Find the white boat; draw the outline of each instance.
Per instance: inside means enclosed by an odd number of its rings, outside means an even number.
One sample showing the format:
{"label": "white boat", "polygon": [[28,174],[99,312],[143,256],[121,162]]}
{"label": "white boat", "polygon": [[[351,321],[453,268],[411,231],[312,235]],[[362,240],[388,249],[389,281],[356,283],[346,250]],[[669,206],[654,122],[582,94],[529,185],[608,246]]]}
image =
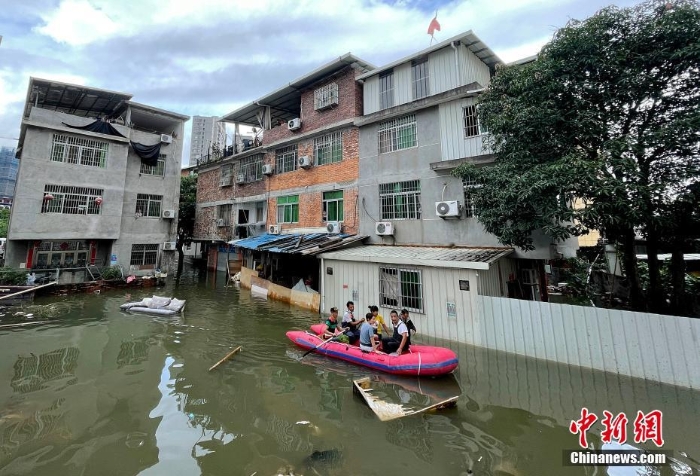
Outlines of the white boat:
{"label": "white boat", "polygon": [[142,301],[125,303],[120,306],[120,309],[131,312],[144,313],[158,315],[174,315],[182,312],[185,306],[186,301],[168,297],[154,296],[150,298],[144,298]]}

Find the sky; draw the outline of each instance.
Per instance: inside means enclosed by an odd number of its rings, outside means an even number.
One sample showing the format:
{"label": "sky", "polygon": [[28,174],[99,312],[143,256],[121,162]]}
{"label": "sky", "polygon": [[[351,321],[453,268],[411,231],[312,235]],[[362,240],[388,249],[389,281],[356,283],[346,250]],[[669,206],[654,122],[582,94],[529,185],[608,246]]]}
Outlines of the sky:
{"label": "sky", "polygon": [[[137,102],[191,116],[221,116],[264,95],[338,57],[349,52],[378,67],[428,47],[431,41],[426,29],[436,13],[442,29],[434,35],[438,42],[470,29],[506,63],[535,54],[571,19],[584,19],[607,5],[630,6],[640,2],[633,0],[312,0],[167,0],[0,0],[0,146],[17,147],[22,111],[30,76],[128,93]],[[183,163],[188,163],[191,121],[186,124]]]}

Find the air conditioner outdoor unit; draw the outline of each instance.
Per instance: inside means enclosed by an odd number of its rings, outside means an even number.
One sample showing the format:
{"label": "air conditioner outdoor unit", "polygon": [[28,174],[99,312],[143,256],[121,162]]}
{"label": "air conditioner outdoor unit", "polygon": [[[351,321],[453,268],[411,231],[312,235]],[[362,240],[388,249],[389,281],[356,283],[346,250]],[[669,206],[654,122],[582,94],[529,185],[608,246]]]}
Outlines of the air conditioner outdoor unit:
{"label": "air conditioner outdoor unit", "polygon": [[176,214],[175,210],[163,210],[162,213],[162,218],[169,219],[174,219]]}
{"label": "air conditioner outdoor unit", "polygon": [[216,220],[216,223],[217,227],[222,227],[226,226],[226,223],[224,219],[222,218],[220,218]]}
{"label": "air conditioner outdoor unit", "polygon": [[269,228],[269,234],[275,234],[273,235],[280,234],[281,229],[280,225],[270,225]]}
{"label": "air conditioner outdoor unit", "polygon": [[328,233],[337,234],[341,233],[341,223],[337,222],[329,222],[326,227]]}
{"label": "air conditioner outdoor unit", "polygon": [[312,161],[310,156],[300,156],[298,160],[298,164],[300,168],[308,168],[312,166]]}
{"label": "air conditioner outdoor unit", "polygon": [[163,250],[165,251],[169,251],[176,250],[176,242],[164,242],[163,245]]}
{"label": "air conditioner outdoor unit", "polygon": [[246,180],[245,174],[238,174],[236,178],[236,183],[238,184],[242,184],[246,182],[245,178]]}
{"label": "air conditioner outdoor unit", "polygon": [[390,222],[376,222],[376,230],[375,230],[377,235],[386,236],[392,236],[394,233],[393,224]]}
{"label": "air conditioner outdoor unit", "polygon": [[161,140],[160,138],[161,143],[165,143],[168,144],[172,143],[172,136],[170,135],[165,134],[161,134]]}
{"label": "air conditioner outdoor unit", "polygon": [[262,168],[262,173],[265,175],[269,175],[273,174],[274,168],[275,167],[271,164],[264,164]]}
{"label": "air conditioner outdoor unit", "polygon": [[460,206],[458,201],[443,201],[435,203],[435,207],[437,216],[442,217],[455,217],[460,215]]}
{"label": "air conditioner outdoor unit", "polygon": [[296,118],[289,120],[287,124],[289,130],[297,130],[301,128],[301,122],[300,118]]}

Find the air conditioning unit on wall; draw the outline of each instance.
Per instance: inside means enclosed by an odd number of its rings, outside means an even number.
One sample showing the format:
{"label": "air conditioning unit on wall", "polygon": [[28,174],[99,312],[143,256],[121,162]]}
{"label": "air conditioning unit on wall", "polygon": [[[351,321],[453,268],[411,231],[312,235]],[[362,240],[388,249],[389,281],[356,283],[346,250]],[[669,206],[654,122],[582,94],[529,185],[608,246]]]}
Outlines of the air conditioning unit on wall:
{"label": "air conditioning unit on wall", "polygon": [[310,168],[313,164],[310,156],[300,156],[298,160],[298,164],[300,168]]}
{"label": "air conditioning unit on wall", "polygon": [[160,138],[161,143],[165,143],[168,144],[172,143],[172,136],[170,135],[165,134],[161,134],[161,140]]}
{"label": "air conditioning unit on wall", "polygon": [[376,222],[375,231],[377,235],[384,236],[392,236],[394,233],[393,224],[390,222]]}
{"label": "air conditioning unit on wall", "polygon": [[275,234],[273,235],[280,234],[281,229],[280,225],[270,225],[268,229],[270,235],[271,234]]}
{"label": "air conditioning unit on wall", "polygon": [[216,220],[216,223],[217,227],[222,227],[226,226],[226,223],[224,219],[222,218],[220,218]]}
{"label": "air conditioning unit on wall", "polygon": [[246,182],[246,178],[245,174],[238,174],[236,178],[236,183],[239,184],[243,184]]}
{"label": "air conditioning unit on wall", "polygon": [[435,203],[436,215],[440,217],[456,217],[460,216],[460,206],[458,201],[442,201]]}
{"label": "air conditioning unit on wall", "polygon": [[273,174],[274,170],[274,165],[270,164],[264,164],[262,168],[262,173],[265,175],[269,175]]}
{"label": "air conditioning unit on wall", "polygon": [[301,122],[300,118],[295,118],[290,120],[289,120],[287,124],[288,125],[288,129],[293,131],[301,128]]}
{"label": "air conditioning unit on wall", "polygon": [[176,250],[176,242],[164,242],[163,245],[163,250],[165,251],[169,251]]}
{"label": "air conditioning unit on wall", "polygon": [[341,233],[341,223],[339,222],[329,222],[326,227],[328,233],[337,234]]}
{"label": "air conditioning unit on wall", "polygon": [[167,219],[174,219],[175,217],[175,210],[163,210],[162,213],[162,218]]}

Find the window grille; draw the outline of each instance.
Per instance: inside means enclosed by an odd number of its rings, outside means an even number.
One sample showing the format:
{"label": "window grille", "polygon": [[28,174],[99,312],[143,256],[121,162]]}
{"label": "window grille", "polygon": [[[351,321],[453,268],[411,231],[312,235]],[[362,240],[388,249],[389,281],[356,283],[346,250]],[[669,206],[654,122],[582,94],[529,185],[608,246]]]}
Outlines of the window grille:
{"label": "window grille", "polygon": [[423,313],[422,282],[422,274],[420,270],[414,269],[401,268],[379,267],[380,295],[380,303],[383,307],[398,308],[405,308],[411,311]]}
{"label": "window grille", "polygon": [[229,226],[231,221],[232,205],[230,204],[221,205],[217,206],[217,217],[219,220],[223,220],[224,225]]}
{"label": "window grille", "polygon": [[87,262],[89,246],[86,241],[43,241],[39,246],[37,252],[35,267],[40,269],[66,267],[82,267],[86,266]]}
{"label": "window grille", "polygon": [[163,197],[159,195],[139,194],[137,195],[136,210],[135,209],[136,215],[148,217],[161,217],[162,199]]}
{"label": "window grille", "polygon": [[262,175],[263,159],[264,158],[263,154],[258,154],[253,156],[241,159],[240,168],[240,173],[244,175],[246,182],[253,182],[262,180],[263,174]]}
{"label": "window grille", "polygon": [[394,106],[394,81],[393,70],[386,73],[380,74],[379,79],[379,85],[380,89],[379,93],[380,105],[380,110],[386,109]]}
{"label": "window grille", "polygon": [[[45,185],[44,192],[42,199],[42,204],[41,213],[80,214],[100,214],[101,208],[96,201],[97,197],[102,197],[104,190],[80,187],[53,185]],[[50,195],[54,199],[49,199],[43,198]]]}
{"label": "window grille", "polygon": [[167,156],[164,154],[160,154],[156,165],[149,165],[141,163],[140,173],[144,175],[148,175],[159,176],[163,177],[165,169],[165,164]]}
{"label": "window grille", "polygon": [[287,172],[293,171],[297,169],[297,145],[293,145],[275,150],[276,162],[276,167],[275,171],[277,174]]}
{"label": "window grille", "polygon": [[337,83],[333,82],[319,88],[314,91],[314,110],[324,109],[333,105],[338,104],[338,87]]}
{"label": "window grille", "polygon": [[417,127],[415,115],[409,115],[396,119],[381,123],[378,130],[379,148],[379,153],[385,153],[417,146]]}
{"label": "window grille", "polygon": [[414,100],[420,99],[429,96],[429,77],[428,58],[426,57],[422,59],[413,61],[412,66],[413,92],[413,96]]}
{"label": "window grille", "polygon": [[469,106],[463,107],[463,119],[464,137],[467,138],[477,136],[486,133],[485,128],[481,124],[478,118],[478,105],[471,105]]}
{"label": "window grille", "polygon": [[420,180],[409,181],[383,184],[379,184],[379,191],[381,208],[380,212],[382,220],[411,219],[421,219],[420,190]]}
{"label": "window grille", "polygon": [[51,161],[80,165],[105,168],[106,164],[106,159],[109,144],[106,142],[74,136],[54,134],[51,155]]}
{"label": "window grille", "polygon": [[343,193],[343,190],[323,192],[323,220],[328,222],[343,221],[344,210],[343,209]]}
{"label": "window grille", "polygon": [[473,196],[471,192],[476,188],[482,187],[473,177],[469,176],[463,179],[463,183],[465,210],[465,217],[477,217],[477,210],[474,201]]}
{"label": "window grille", "polygon": [[158,248],[158,244],[133,244],[131,250],[130,265],[142,266],[155,265],[157,262]]}
{"label": "window grille", "polygon": [[232,173],[233,167],[230,163],[221,167],[220,178],[220,187],[230,186],[232,183]]}
{"label": "window grille", "polygon": [[277,198],[277,223],[298,223],[299,219],[299,198],[297,194],[292,196],[283,196]]}
{"label": "window grille", "polygon": [[338,162],[342,160],[343,153],[342,132],[336,132],[314,139],[314,157],[316,165],[321,165]]}

